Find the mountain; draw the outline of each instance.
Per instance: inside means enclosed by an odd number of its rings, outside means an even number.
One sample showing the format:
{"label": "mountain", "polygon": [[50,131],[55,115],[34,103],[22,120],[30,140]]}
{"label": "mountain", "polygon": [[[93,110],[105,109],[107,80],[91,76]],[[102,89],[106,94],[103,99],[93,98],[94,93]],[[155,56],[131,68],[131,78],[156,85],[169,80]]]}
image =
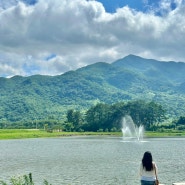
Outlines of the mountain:
{"label": "mountain", "polygon": [[17,76],[8,79],[1,77],[0,80],[0,123],[7,121],[11,122],[20,121],[44,119],[51,117],[57,119],[64,119],[67,110],[71,109],[86,110],[91,106],[99,102],[103,102],[109,104],[121,101],[139,100],[154,101],[159,103],[166,109],[168,114],[173,117],[183,116],[185,109],[185,78],[184,74],[185,70],[185,63],[181,62],[172,62],[174,61],[165,62],[149,59],[142,58],[138,56],[130,55],[110,64],[102,62],[97,63],[80,68],[75,71],[70,71],[64,74],[56,76],[48,76],[36,75],[27,77]]}

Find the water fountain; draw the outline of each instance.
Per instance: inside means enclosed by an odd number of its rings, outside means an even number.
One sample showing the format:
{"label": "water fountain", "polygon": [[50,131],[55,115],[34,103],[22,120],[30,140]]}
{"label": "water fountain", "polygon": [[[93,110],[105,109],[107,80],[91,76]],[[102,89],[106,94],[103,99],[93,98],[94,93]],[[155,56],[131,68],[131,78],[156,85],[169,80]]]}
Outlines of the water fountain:
{"label": "water fountain", "polygon": [[125,116],[122,120],[122,129],[123,139],[130,140],[130,139],[134,139],[138,141],[142,140],[143,139],[144,129],[143,125],[138,126],[135,124],[134,123],[131,117],[129,116]]}

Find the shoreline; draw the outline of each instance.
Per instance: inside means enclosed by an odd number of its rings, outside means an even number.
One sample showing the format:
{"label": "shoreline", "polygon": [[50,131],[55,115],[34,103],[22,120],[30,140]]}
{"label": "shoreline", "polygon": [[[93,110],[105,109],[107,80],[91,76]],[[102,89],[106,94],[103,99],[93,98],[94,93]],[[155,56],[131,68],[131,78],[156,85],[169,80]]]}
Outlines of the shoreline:
{"label": "shoreline", "polygon": [[[113,136],[122,137],[122,133],[120,132],[59,132],[55,131],[51,132],[47,132],[43,130],[35,129],[0,129],[0,140],[14,139],[18,139],[37,138],[41,138],[60,137],[81,136]],[[148,131],[144,133],[144,138],[164,138],[177,137],[177,138],[181,137],[185,137],[185,132],[154,132]]]}

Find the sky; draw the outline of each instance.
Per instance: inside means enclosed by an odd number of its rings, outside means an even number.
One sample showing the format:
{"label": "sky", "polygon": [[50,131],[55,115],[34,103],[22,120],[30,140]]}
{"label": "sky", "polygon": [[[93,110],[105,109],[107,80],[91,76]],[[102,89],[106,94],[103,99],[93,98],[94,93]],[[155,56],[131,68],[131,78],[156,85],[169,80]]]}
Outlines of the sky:
{"label": "sky", "polygon": [[37,74],[46,75],[60,75],[70,70],[74,70],[98,62],[104,62],[111,63],[130,54],[138,55],[142,57],[164,61],[180,61],[185,62],[185,0],[61,0],[0,0],[0,77],[11,77],[16,75],[29,76]]}

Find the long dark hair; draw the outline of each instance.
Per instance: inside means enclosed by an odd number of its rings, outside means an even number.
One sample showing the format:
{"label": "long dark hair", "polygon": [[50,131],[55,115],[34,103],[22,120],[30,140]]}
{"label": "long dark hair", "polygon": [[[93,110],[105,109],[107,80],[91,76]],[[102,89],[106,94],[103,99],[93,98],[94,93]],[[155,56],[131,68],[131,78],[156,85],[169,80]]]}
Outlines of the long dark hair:
{"label": "long dark hair", "polygon": [[150,151],[146,151],[143,156],[142,163],[144,169],[145,167],[146,171],[150,171],[153,170],[153,165],[152,161],[153,161],[151,152]]}

